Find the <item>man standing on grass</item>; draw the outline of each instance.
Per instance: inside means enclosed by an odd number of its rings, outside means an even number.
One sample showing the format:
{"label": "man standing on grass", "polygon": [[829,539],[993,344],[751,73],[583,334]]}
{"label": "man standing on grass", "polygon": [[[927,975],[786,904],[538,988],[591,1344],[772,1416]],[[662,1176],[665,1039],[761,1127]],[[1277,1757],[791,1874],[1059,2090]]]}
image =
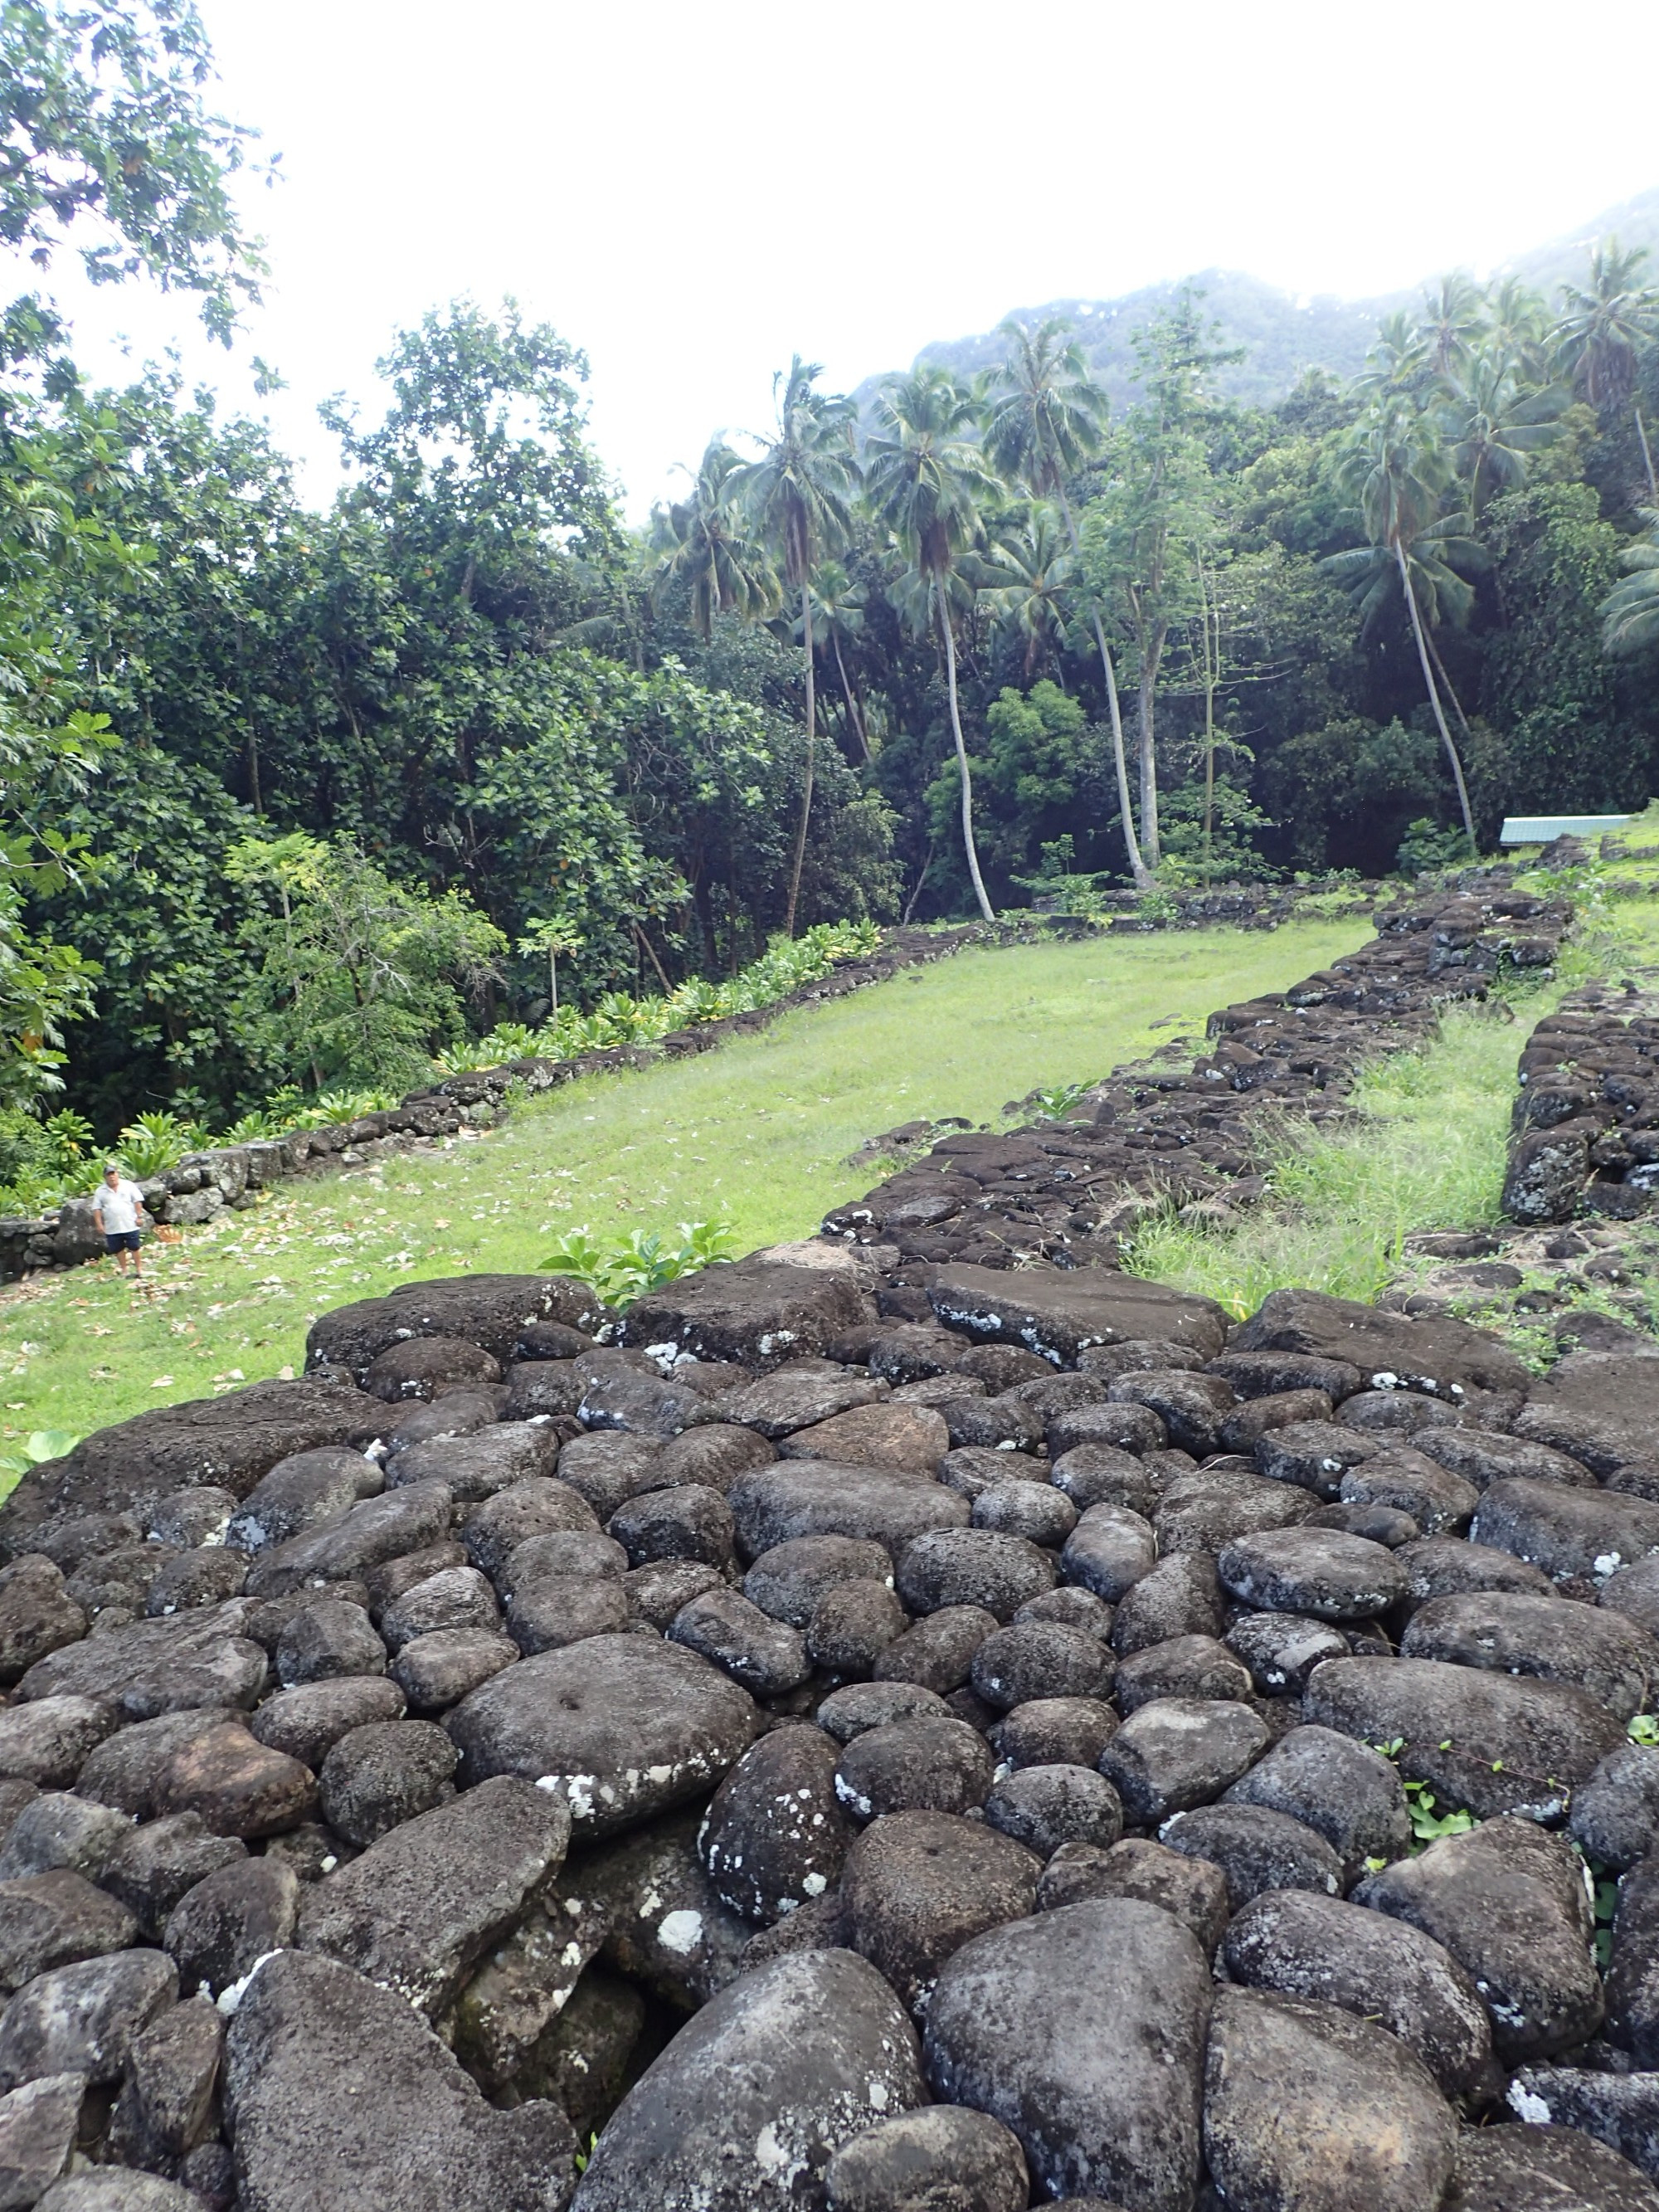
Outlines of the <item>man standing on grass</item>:
{"label": "man standing on grass", "polygon": [[139,1185],[125,1177],[116,1162],[106,1164],[104,1178],[94,1199],[93,1211],[104,1236],[106,1254],[114,1255],[119,1272],[125,1277],[130,1258],[135,1281],[144,1283],[139,1223],[144,1210]]}

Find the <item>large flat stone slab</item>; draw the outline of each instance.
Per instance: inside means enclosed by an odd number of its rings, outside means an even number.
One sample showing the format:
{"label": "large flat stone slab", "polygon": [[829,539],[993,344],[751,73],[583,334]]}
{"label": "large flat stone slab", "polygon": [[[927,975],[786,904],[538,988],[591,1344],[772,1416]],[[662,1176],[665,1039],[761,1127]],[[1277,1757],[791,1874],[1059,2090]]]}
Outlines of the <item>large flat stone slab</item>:
{"label": "large flat stone slab", "polygon": [[743,1753],[757,1732],[758,1717],[751,1698],[720,1670],[684,1647],[626,1633],[589,1638],[509,1666],[465,1698],[444,1723],[461,1752],[460,1781],[468,1786],[492,1775],[512,1774],[555,1790],[568,1805],[575,1838],[583,1844],[637,1825],[659,1812],[713,1788]]}
{"label": "large flat stone slab", "polygon": [[1217,1304],[1108,1268],[1000,1270],[962,1265],[943,1269],[928,1291],[933,1310],[945,1326],[980,1341],[1018,1344],[1060,1365],[1073,1364],[1079,1352],[1091,1346],[1153,1340],[1190,1346],[1207,1358],[1218,1355],[1226,1340],[1227,1316]]}

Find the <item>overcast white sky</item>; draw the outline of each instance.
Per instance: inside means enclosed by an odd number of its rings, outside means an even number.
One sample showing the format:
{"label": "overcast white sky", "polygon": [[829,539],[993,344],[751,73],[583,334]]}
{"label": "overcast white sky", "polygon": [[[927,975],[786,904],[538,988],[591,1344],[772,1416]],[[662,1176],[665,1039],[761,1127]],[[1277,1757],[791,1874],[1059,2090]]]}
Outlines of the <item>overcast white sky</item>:
{"label": "overcast white sky", "polygon": [[314,405],[337,389],[375,404],[373,364],[395,325],[465,293],[488,306],[508,292],[589,352],[593,435],[639,516],[715,428],[764,423],[772,372],[799,349],[842,385],[908,362],[924,342],[989,328],[1009,309],[1065,295],[1107,296],[1210,264],[1240,268],[1299,292],[1368,295],[1459,264],[1485,268],[1659,182],[1650,104],[1659,32],[1653,0],[1611,0],[1568,18],[1504,0],[1444,0],[1428,15],[1291,0],[1025,1],[836,0],[827,9],[714,0],[695,5],[575,0],[201,0],[222,64],[217,103],[281,154],[287,182],[252,207],[273,265],[270,300],[229,361],[198,341],[186,305],[120,291],[75,301],[82,358],[106,373],[118,332],[143,356],[175,341],[240,404],[252,351],[280,368],[290,388],[264,408],[319,501],[337,480]]}

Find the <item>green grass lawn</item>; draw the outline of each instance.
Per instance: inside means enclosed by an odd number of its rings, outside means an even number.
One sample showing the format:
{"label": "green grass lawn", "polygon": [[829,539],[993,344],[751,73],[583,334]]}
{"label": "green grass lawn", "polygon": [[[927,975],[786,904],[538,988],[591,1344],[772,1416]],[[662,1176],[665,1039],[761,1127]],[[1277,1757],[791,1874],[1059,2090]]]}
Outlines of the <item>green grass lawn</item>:
{"label": "green grass lawn", "polygon": [[1263,932],[1210,931],[966,952],[823,1006],[790,1012],[761,1035],[690,1060],[584,1079],[520,1108],[499,1131],[276,1191],[258,1206],[149,1251],[155,1293],[143,1300],[105,1264],[33,1279],[0,1293],[0,1429],[9,1437],[42,1428],[84,1431],[152,1407],[301,1368],[306,1327],[316,1313],[416,1277],[534,1269],[556,1235],[582,1224],[601,1231],[719,1218],[731,1223],[738,1251],[812,1231],[827,1206],[877,1181],[880,1170],[847,1164],[858,1145],[905,1120],[954,1114],[995,1124],[1006,1102],[1041,1086],[1087,1080],[1171,1040],[1198,1040],[1207,1012],[1227,1001],[1288,985],[1366,939],[1367,924],[1352,915]]}
{"label": "green grass lawn", "polygon": [[1331,1131],[1285,1130],[1266,1201],[1236,1224],[1206,1228],[1202,1220],[1157,1215],[1136,1237],[1127,1265],[1146,1277],[1214,1297],[1239,1316],[1255,1310],[1273,1289],[1294,1285],[1368,1302],[1400,1273],[1403,1240],[1414,1232],[1487,1227],[1498,1224],[1520,1051],[1534,1025],[1571,990],[1595,977],[1634,971],[1651,983],[1659,958],[1659,908],[1648,902],[1613,900],[1589,908],[1549,982],[1529,989],[1513,987],[1486,1006],[1449,1011],[1424,1049],[1383,1058],[1362,1073],[1352,1096],[1356,1118]]}

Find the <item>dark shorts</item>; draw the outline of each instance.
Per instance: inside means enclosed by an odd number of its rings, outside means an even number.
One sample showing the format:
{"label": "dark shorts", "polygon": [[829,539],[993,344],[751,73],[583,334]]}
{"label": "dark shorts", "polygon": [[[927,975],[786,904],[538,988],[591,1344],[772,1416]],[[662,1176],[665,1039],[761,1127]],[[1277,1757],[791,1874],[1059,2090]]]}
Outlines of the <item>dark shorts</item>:
{"label": "dark shorts", "polygon": [[137,1253],[141,1247],[141,1233],[135,1230],[124,1232],[106,1233],[104,1239],[106,1253],[111,1254],[124,1251]]}

